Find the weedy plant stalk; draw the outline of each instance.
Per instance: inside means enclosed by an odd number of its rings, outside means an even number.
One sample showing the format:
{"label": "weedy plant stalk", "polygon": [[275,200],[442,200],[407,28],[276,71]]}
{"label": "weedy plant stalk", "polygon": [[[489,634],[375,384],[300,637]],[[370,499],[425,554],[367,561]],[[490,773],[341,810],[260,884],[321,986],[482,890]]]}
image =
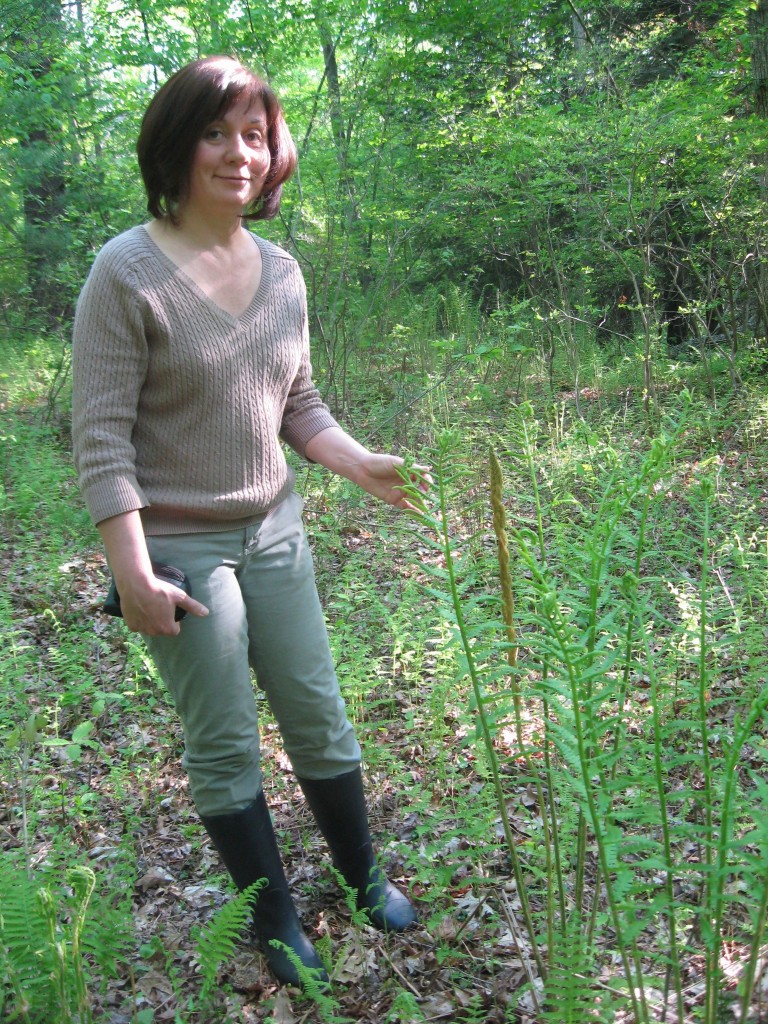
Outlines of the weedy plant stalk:
{"label": "weedy plant stalk", "polygon": [[[714,849],[714,814],[712,784],[712,768],[707,710],[708,706],[709,670],[707,665],[709,624],[708,617],[709,591],[710,504],[712,493],[711,480],[704,479],[700,487],[703,500],[701,577],[700,588],[698,680],[698,699],[700,738],[704,788],[703,795],[705,826],[704,840],[706,907],[715,910],[714,899],[718,886],[712,872],[712,860]],[[719,984],[719,931],[716,917],[707,916],[703,921],[706,952],[706,1020],[714,1022],[716,1018]]]}
{"label": "weedy plant stalk", "polygon": [[673,852],[672,827],[670,820],[667,796],[665,765],[664,734],[661,716],[662,701],[652,645],[647,631],[643,635],[646,667],[651,686],[653,757],[654,779],[658,803],[663,846],[664,886],[666,901],[663,911],[666,919],[669,935],[669,956],[677,1010],[677,1019],[683,1022],[685,1013],[682,969],[678,935],[675,890],[676,869]]}
{"label": "weedy plant stalk", "polygon": [[436,465],[438,512],[434,517],[425,507],[418,486],[411,481],[411,468],[405,465],[403,472],[404,489],[421,509],[420,518],[436,539],[436,543],[445,560],[445,578],[448,593],[438,594],[443,600],[447,599],[453,611],[467,672],[471,685],[478,724],[488,762],[507,849],[512,865],[525,926],[540,976],[546,977],[546,965],[540,951],[523,872],[512,830],[501,776],[492,727],[486,709],[486,696],[477,662],[473,639],[466,620],[450,531],[447,484],[450,475],[447,471],[447,463],[455,454],[456,442],[451,432],[445,432],[440,439]]}
{"label": "weedy plant stalk", "polygon": [[[555,950],[555,922],[554,893],[557,893],[558,901],[557,906],[561,937],[565,937],[567,917],[567,904],[565,886],[565,876],[561,856],[560,827],[556,807],[550,795],[555,791],[552,784],[553,776],[551,730],[551,715],[544,685],[542,691],[543,750],[545,767],[545,778],[549,796],[545,805],[548,811],[548,832],[551,837],[552,851],[546,850],[546,862],[548,921],[548,948]],[[527,478],[530,482],[535,512],[535,538],[542,563],[546,562],[546,549],[542,497],[538,482],[529,425],[530,419],[528,406],[522,406],[523,413],[519,419],[520,449],[522,453]],[[540,664],[541,677],[544,684],[549,674],[548,657],[545,652]]]}
{"label": "weedy plant stalk", "polygon": [[[768,920],[768,830],[767,823],[763,822],[762,839],[756,859],[758,863],[757,877],[761,899],[752,923],[753,932],[748,961],[740,987],[741,1009],[739,1024],[747,1024],[757,973],[758,963],[761,957],[765,955],[765,950],[762,946]],[[755,780],[757,788],[761,793],[761,806],[768,806],[768,785],[762,780]]]}
{"label": "weedy plant stalk", "polygon": [[[544,847],[546,862],[546,875],[549,880],[556,874],[561,877],[559,869],[559,842],[556,815],[553,815],[550,828],[551,807],[531,759],[523,733],[521,688],[516,670],[518,650],[517,633],[514,618],[514,601],[505,510],[503,496],[503,477],[500,464],[494,450],[489,447],[490,479],[490,491],[494,533],[497,545],[498,569],[502,601],[502,614],[507,640],[507,660],[511,670],[511,686],[518,752],[536,791],[544,835]],[[555,948],[556,909],[554,899],[556,890],[554,886],[547,886],[547,948],[551,950]],[[557,889],[560,894],[560,923],[565,926],[565,896],[563,888],[560,884]]]}

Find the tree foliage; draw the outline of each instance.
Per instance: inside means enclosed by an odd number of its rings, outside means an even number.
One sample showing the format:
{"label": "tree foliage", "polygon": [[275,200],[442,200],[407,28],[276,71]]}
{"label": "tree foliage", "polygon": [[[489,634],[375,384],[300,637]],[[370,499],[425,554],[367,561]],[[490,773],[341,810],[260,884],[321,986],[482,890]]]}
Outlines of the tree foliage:
{"label": "tree foliage", "polygon": [[280,0],[276,4],[153,0],[83,0],[74,8],[54,0],[6,4],[0,56],[0,98],[5,136],[0,163],[3,248],[0,288],[8,326],[37,314],[65,323],[94,252],[106,238],[145,215],[133,151],[139,117],[151,93],[175,68],[202,54],[230,52],[264,72],[282,96],[301,154],[301,172],[287,194],[281,223],[268,229],[300,257],[307,272],[315,331],[332,363],[339,352],[386,334],[414,299],[459,285],[490,310],[526,303],[553,343],[567,344],[577,323],[615,342],[637,335],[683,344],[713,335],[730,342],[767,331],[762,253],[765,247],[764,123],[764,1],[747,10],[741,0],[607,0],[585,3],[568,0],[447,0]]}

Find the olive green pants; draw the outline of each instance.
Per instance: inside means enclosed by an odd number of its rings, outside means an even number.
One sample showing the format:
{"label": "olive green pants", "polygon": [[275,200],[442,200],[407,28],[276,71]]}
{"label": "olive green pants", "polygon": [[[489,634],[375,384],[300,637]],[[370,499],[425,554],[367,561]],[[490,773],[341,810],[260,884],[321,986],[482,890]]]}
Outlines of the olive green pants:
{"label": "olive green pants", "polygon": [[145,637],[146,645],[172,697],[181,720],[185,742],[184,765],[189,774],[191,793],[200,815],[219,815],[244,809],[259,793],[262,783],[259,761],[259,721],[251,668],[278,723],[285,749],[297,775],[311,779],[331,778],[351,770],[360,763],[360,749],[345,710],[331,656],[325,623],[316,589],[311,556],[301,520],[302,501],[295,493],[251,527],[234,531],[148,537],[151,558],[183,569],[190,579],[192,595],[210,609],[209,617],[185,616],[178,637]]}

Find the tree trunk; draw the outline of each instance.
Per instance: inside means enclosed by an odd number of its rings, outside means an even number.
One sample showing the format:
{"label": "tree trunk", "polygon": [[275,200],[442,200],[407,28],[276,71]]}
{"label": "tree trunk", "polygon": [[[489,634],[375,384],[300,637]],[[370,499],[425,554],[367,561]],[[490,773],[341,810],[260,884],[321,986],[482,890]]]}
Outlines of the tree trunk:
{"label": "tree trunk", "polygon": [[[757,7],[749,13],[749,25],[752,43],[752,72],[754,87],[754,107],[756,115],[763,120],[768,119],[768,0],[758,0]],[[756,315],[755,334],[768,338],[768,266],[766,262],[767,254],[763,252],[763,258],[757,264],[756,271],[755,294],[757,307]],[[760,184],[763,203],[768,202],[768,159],[761,154],[756,158],[761,166]]]}
{"label": "tree trunk", "polygon": [[326,16],[323,12],[321,4],[315,3],[316,22],[322,48],[328,99],[328,109],[336,153],[341,190],[348,195],[352,195],[352,184],[349,177],[348,156],[348,148],[349,142],[343,112],[340,81],[336,53],[336,43]]}
{"label": "tree trunk", "polygon": [[585,26],[582,20],[574,14],[572,14],[572,26],[574,42],[574,49],[578,52],[583,51],[587,46],[587,35]]}
{"label": "tree trunk", "polygon": [[[57,224],[65,210],[66,180],[65,168],[66,162],[59,139],[55,138],[50,111],[41,107],[32,118],[31,113],[18,129],[19,167],[28,280],[32,303],[53,325],[71,312],[56,273],[57,264],[67,254],[68,244],[65,231]],[[13,27],[11,37],[15,43],[16,63],[22,73],[30,77],[35,85],[41,84],[54,75],[55,54],[64,46],[62,10],[59,0],[34,0],[26,18]],[[61,92],[56,81],[52,93]]]}
{"label": "tree trunk", "polygon": [[755,111],[760,118],[768,120],[768,0],[759,0],[757,7],[749,14],[749,24],[752,41],[752,73],[754,85],[754,93]]}
{"label": "tree trunk", "polygon": [[370,271],[371,240],[361,228],[361,221],[357,183],[349,159],[352,130],[352,119],[351,114],[345,119],[342,98],[342,91],[336,52],[336,43],[330,23],[320,0],[315,0],[313,7],[323,54],[325,78],[328,98],[328,110],[338,169],[338,191],[341,219],[347,247],[353,245],[357,247],[354,260],[358,281],[365,292],[372,282]]}

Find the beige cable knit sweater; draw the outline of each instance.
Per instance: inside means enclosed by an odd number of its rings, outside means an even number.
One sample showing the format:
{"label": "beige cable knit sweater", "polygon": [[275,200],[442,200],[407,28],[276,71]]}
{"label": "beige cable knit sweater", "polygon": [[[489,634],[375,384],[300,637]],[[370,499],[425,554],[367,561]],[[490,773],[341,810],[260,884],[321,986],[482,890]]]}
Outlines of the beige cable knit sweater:
{"label": "beige cable knit sweater", "polygon": [[321,430],[337,425],[311,380],[305,286],[297,261],[277,246],[253,236],[261,251],[263,267],[259,289],[245,312],[237,318],[220,308],[158,248],[141,225],[111,240],[98,255],[78,301],[73,338],[73,445],[80,486],[94,523],[139,508],[147,535],[225,530],[246,526],[289,495],[295,481],[280,444],[280,437],[303,456],[306,443]]}

